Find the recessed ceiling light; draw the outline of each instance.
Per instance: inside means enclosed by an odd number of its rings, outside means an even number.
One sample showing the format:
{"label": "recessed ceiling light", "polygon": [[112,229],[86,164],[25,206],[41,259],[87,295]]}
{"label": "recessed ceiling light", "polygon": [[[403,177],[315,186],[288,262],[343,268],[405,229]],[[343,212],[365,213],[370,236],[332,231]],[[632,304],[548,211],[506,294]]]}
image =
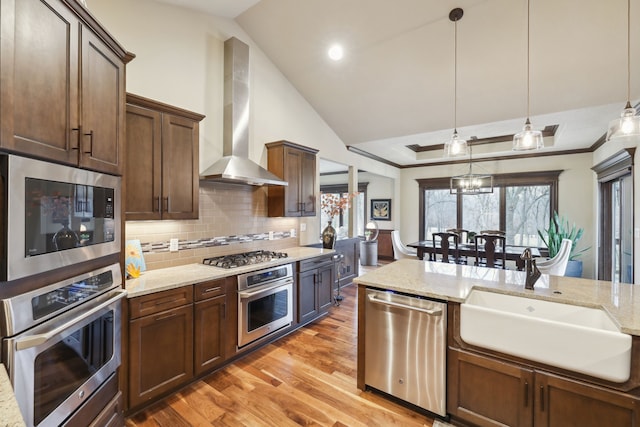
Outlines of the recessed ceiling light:
{"label": "recessed ceiling light", "polygon": [[344,52],[344,51],[341,45],[335,44],[330,47],[328,51],[328,55],[332,60],[337,61],[343,58]]}

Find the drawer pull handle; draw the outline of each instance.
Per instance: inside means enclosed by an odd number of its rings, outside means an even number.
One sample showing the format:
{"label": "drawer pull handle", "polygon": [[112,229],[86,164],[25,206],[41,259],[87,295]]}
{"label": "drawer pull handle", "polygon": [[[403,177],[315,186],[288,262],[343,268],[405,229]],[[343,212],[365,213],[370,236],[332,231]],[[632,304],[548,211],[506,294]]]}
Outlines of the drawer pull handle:
{"label": "drawer pull handle", "polygon": [[528,407],[529,395],[529,383],[525,381],[524,388],[524,406],[527,407]]}
{"label": "drawer pull handle", "polygon": [[155,321],[163,320],[169,318],[173,317],[177,314],[174,312],[168,314],[167,315],[161,316],[155,318]]}
{"label": "drawer pull handle", "polygon": [[540,386],[540,408],[541,412],[543,412],[545,411],[544,392],[544,386]]}
{"label": "drawer pull handle", "polygon": [[204,294],[221,290],[221,287],[214,287],[212,288],[208,288],[202,291],[203,295]]}

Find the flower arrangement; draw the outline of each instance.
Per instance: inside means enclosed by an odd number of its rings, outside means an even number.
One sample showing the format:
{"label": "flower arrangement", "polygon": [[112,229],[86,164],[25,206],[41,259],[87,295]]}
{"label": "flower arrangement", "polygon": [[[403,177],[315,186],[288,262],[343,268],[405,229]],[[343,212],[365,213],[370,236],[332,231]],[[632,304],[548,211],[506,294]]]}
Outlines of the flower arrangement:
{"label": "flower arrangement", "polygon": [[359,193],[357,192],[341,196],[332,193],[328,194],[322,194],[321,199],[321,208],[326,215],[332,218],[340,214],[341,211],[350,206],[351,200]]}

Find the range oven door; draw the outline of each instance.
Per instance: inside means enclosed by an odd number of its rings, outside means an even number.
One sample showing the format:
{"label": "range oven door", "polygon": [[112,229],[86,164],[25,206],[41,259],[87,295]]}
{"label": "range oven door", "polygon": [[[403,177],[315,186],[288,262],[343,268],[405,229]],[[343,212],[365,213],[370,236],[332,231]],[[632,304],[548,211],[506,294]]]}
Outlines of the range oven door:
{"label": "range oven door", "polygon": [[121,359],[121,300],[127,292],[117,288],[92,300],[20,334],[3,340],[3,359],[8,366],[10,376],[19,407],[28,426],[49,425],[58,425],[71,415],[102,384],[116,371]]}
{"label": "range oven door", "polygon": [[287,279],[256,288],[238,292],[238,346],[242,347],[258,339],[292,323],[293,318],[292,311],[292,301],[293,279]]}

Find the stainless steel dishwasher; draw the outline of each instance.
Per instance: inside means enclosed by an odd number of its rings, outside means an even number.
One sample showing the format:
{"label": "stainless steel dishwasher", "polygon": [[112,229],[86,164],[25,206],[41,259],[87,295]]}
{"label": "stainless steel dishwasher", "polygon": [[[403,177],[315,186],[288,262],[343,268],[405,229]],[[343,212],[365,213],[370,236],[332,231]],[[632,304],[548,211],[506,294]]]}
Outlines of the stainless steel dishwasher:
{"label": "stainless steel dishwasher", "polygon": [[446,303],[384,291],[366,288],[365,323],[365,384],[369,386],[439,415],[446,416],[446,338],[447,308]]}

